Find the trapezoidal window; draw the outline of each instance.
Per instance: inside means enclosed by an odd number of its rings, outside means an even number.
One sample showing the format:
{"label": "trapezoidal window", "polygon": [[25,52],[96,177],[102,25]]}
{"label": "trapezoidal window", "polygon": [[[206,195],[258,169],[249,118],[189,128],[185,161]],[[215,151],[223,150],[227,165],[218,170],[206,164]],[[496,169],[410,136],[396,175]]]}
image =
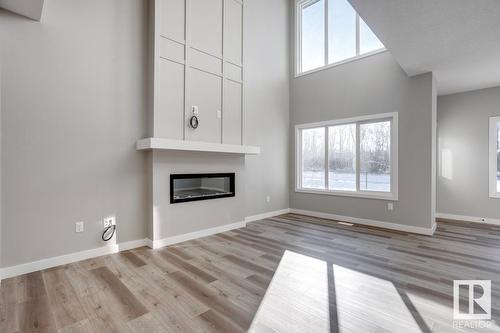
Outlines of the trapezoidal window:
{"label": "trapezoidal window", "polygon": [[347,0],[297,0],[296,7],[296,75],[310,72],[379,52],[385,50],[384,46],[366,23],[353,8]]}

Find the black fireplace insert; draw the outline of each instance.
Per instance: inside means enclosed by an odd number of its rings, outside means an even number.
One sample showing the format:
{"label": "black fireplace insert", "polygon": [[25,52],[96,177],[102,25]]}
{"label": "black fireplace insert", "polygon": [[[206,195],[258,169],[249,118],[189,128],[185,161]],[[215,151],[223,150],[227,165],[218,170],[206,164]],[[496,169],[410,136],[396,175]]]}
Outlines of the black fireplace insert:
{"label": "black fireplace insert", "polygon": [[231,197],[235,197],[235,173],[209,173],[205,174],[170,174],[170,203],[180,203],[184,202],[204,200]]}

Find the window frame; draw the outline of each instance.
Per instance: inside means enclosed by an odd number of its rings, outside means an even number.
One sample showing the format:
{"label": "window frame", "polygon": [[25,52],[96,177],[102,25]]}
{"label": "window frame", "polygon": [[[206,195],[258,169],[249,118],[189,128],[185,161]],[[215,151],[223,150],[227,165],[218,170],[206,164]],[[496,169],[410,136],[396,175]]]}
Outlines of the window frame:
{"label": "window frame", "polygon": [[498,170],[497,149],[497,126],[500,122],[500,116],[490,117],[489,128],[489,198],[500,199],[500,193],[497,188],[497,174]]}
{"label": "window frame", "polygon": [[[312,123],[295,125],[295,192],[300,193],[319,194],[326,195],[365,198],[386,200],[391,201],[398,201],[398,129],[399,125],[398,112],[377,114]],[[377,122],[391,120],[391,130],[390,153],[391,159],[390,163],[391,167],[391,192],[382,192],[363,190],[360,189],[360,137],[360,132],[359,128],[361,124]],[[328,127],[332,126],[352,124],[356,123],[356,191],[334,190],[329,190],[328,177],[329,170],[328,161],[328,155],[329,151],[328,142],[329,138]],[[325,128],[325,189],[320,189],[306,188],[302,187],[302,129]]]}
{"label": "window frame", "polygon": [[329,0],[325,0],[324,19],[325,26],[324,37],[324,65],[307,71],[302,71],[302,9],[303,9],[321,0],[295,0],[295,59],[294,74],[295,78],[340,65],[387,51],[385,47],[365,53],[360,54],[360,15],[356,12],[356,56],[350,57],[337,62],[329,63],[329,50],[328,46],[329,40],[328,10]]}

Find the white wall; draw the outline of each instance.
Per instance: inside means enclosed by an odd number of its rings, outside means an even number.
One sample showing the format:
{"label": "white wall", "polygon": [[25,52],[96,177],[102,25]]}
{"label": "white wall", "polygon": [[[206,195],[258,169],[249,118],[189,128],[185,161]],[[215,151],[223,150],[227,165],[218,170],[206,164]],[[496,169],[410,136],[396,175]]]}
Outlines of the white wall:
{"label": "white wall", "polygon": [[[247,157],[224,154],[215,154],[184,152],[154,152],[152,157],[153,197],[152,224],[155,230],[150,230],[150,235],[157,240],[205,229],[243,221],[244,217],[288,208],[288,134],[289,112],[289,65],[288,61],[289,47],[289,0],[282,0],[269,2],[264,0],[245,1],[244,18],[244,111],[243,144],[261,146],[261,154]],[[214,172],[236,172],[236,197],[170,205],[169,200],[168,175],[173,172],[179,173]],[[267,194],[271,199],[270,203],[266,202]]]}
{"label": "white wall", "polygon": [[[433,96],[435,99],[435,89],[431,73],[409,78],[395,61],[388,51],[339,66],[293,79],[290,86],[291,102],[290,125],[290,208],[396,223],[404,225],[426,228],[431,228],[433,222],[432,185],[432,160]],[[387,211],[387,201],[381,200],[300,193],[295,192],[295,138],[294,125],[301,124],[388,112],[399,112],[399,201],[395,202],[393,212]]]}
{"label": "white wall", "polygon": [[[245,157],[226,154],[210,153],[200,153],[169,151],[153,152],[153,218],[154,241],[166,238],[243,221],[245,216],[245,197],[244,188],[247,181],[243,176]],[[235,172],[236,186],[236,196],[222,199],[170,204],[169,182],[171,173],[218,173]]]}
{"label": "white wall", "polygon": [[495,219],[500,219],[500,199],[489,198],[489,185],[488,181],[489,173],[488,151],[489,147],[489,117],[500,116],[500,87],[486,89],[438,97],[438,154],[437,213]]}
{"label": "white wall", "polygon": [[[244,5],[238,0],[191,1],[186,7],[186,0],[154,0],[153,16],[155,23],[153,31],[154,37],[154,51],[152,58],[154,65],[154,86],[153,123],[151,136],[181,140],[201,141],[230,144],[242,144],[242,68],[243,28],[242,21]],[[200,126],[196,130],[188,126],[195,105]]]}
{"label": "white wall", "polygon": [[[103,245],[100,239],[103,217],[114,213],[117,217],[119,242],[144,238],[146,234],[147,198],[146,155],[135,150],[135,141],[146,135],[146,92],[145,88],[147,57],[147,2],[132,0],[70,0],[53,0],[46,2],[44,23],[39,23],[4,11],[0,11],[0,42],[3,46],[2,99],[2,142],[3,210],[2,257],[3,267],[98,247]],[[76,221],[84,221],[86,229],[82,234],[75,234]]]}

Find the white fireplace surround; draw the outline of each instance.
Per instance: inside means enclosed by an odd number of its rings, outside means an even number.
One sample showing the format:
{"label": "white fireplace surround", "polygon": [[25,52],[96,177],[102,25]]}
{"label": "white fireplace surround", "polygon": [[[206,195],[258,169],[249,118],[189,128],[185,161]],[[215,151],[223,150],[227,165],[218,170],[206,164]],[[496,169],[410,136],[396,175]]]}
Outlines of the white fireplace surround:
{"label": "white fireplace surround", "polygon": [[138,140],[136,146],[137,150],[174,150],[183,151],[227,153],[234,154],[255,155],[260,154],[260,147],[255,146],[235,145],[214,143],[197,141],[189,141],[160,138],[154,138],[154,137]]}

